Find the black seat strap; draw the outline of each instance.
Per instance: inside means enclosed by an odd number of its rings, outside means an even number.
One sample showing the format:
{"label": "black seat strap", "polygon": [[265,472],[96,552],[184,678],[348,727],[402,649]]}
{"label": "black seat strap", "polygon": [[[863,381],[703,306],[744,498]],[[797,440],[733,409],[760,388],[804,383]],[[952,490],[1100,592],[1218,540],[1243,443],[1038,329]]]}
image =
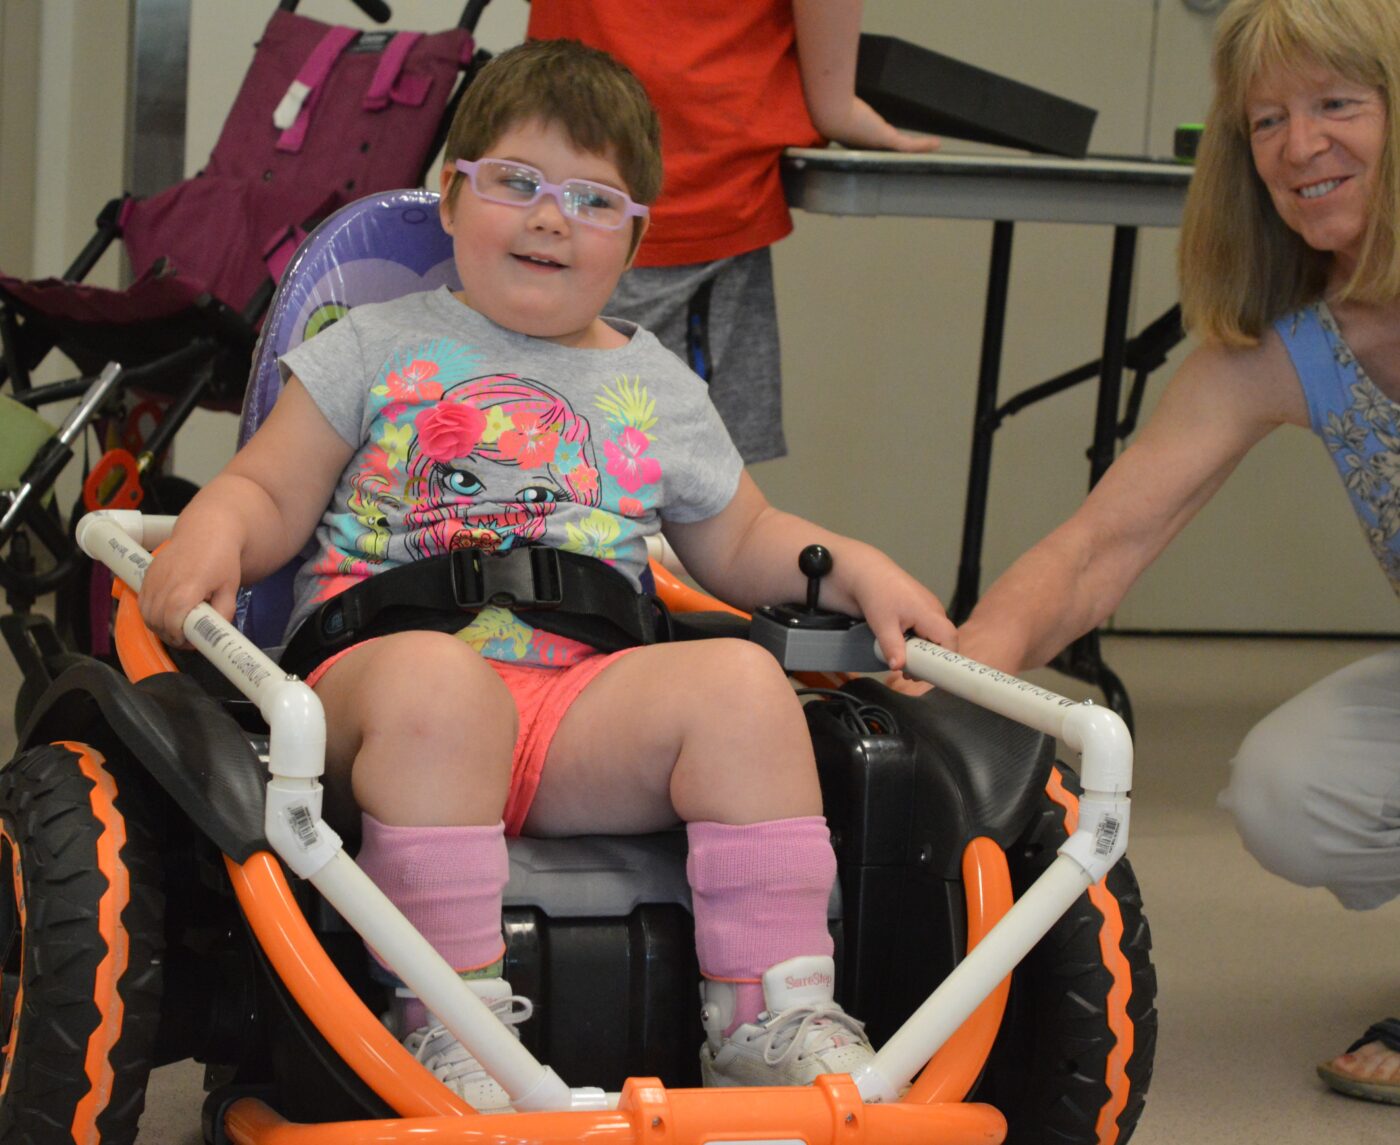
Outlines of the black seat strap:
{"label": "black seat strap", "polygon": [[496,555],[466,547],[379,573],[330,598],[300,623],[280,659],[286,670],[304,676],[329,656],[373,636],[414,629],[454,631],[466,625],[463,616],[492,605],[512,609],[526,624],[578,640],[604,652],[654,642],[665,637],[664,615],[653,597],[637,591],[623,574],[595,558],[543,546],[521,546]]}

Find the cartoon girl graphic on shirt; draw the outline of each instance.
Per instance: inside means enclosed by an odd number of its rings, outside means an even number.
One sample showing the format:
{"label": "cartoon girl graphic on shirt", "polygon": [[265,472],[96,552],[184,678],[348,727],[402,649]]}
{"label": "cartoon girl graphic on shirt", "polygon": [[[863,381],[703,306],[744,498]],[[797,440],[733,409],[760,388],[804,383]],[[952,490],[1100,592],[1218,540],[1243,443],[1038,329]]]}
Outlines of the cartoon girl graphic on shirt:
{"label": "cartoon girl graphic on shirt", "polygon": [[562,396],[541,381],[498,375],[466,382],[444,393],[440,401],[417,414],[413,421],[415,437],[408,450],[406,494],[415,507],[405,515],[408,548],[419,559],[466,546],[493,552],[540,540],[555,509],[563,502],[597,507],[601,494],[589,425]]}
{"label": "cartoon girl graphic on shirt", "polygon": [[[467,382],[445,393],[439,402],[414,417],[415,441],[409,446],[406,492],[415,507],[405,515],[406,543],[419,559],[467,546],[493,552],[540,540],[560,503],[599,506],[601,491],[588,424],[557,391],[538,381],[499,375]],[[572,640],[530,627],[505,608],[486,607],[457,636],[496,659],[566,664],[588,651]]]}

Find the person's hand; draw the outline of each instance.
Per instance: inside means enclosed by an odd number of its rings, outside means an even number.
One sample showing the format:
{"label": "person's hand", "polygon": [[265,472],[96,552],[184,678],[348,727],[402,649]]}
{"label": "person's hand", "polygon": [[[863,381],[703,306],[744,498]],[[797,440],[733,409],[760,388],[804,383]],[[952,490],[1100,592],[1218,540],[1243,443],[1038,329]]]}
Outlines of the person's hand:
{"label": "person's hand", "polygon": [[933,593],[877,550],[866,549],[857,553],[843,552],[836,562],[835,571],[858,611],[870,626],[884,658],[895,673],[902,673],[906,662],[905,633],[911,630],[917,635],[951,650],[957,650],[957,631],[939,600]]}
{"label": "person's hand", "polygon": [[818,131],[826,138],[851,148],[885,150],[909,153],[928,153],[937,150],[942,142],[939,137],[902,131],[888,122],[865,101],[853,95],[848,103],[842,103],[835,112],[824,114],[820,122],[813,121]]}
{"label": "person's hand", "polygon": [[159,549],[144,578],[139,600],[141,614],[150,628],[166,643],[176,647],[189,647],[181,628],[184,619],[195,606],[206,601],[225,619],[232,619],[240,577],[239,547],[229,539],[218,537],[181,537],[177,535]]}

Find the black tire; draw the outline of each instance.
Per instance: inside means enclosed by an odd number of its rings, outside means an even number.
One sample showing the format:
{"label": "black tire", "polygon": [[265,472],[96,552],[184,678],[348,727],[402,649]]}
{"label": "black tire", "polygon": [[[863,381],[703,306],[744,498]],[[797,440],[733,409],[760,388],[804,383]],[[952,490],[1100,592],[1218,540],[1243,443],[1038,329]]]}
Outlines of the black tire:
{"label": "black tire", "polygon": [[0,1085],[0,1140],[7,1145],[70,1145],[75,1141],[120,1145],[135,1140],[160,1014],[164,898],[159,886],[159,862],[137,777],[118,777],[97,752],[75,746],[44,745],[21,754],[0,773],[0,953],[3,957],[4,989],[0,993],[0,1053],[10,1053]]}
{"label": "black tire", "polygon": [[[1139,1121],[1151,1077],[1157,1030],[1155,971],[1151,962],[1151,936],[1136,879],[1126,858],[1109,871],[1106,881],[1110,901],[1104,910],[1085,893],[1030,953],[1013,976],[1006,1018],[972,1099],[990,1103],[1008,1116],[1007,1145],[1124,1145]],[[1046,793],[1034,821],[1007,854],[1014,892],[1018,896],[1049,866],[1066,836],[1065,808]],[[1057,763],[1061,783],[1076,798],[1081,788],[1072,771]],[[1131,1031],[1132,1051],[1126,1062],[1115,1060],[1120,1032]]]}

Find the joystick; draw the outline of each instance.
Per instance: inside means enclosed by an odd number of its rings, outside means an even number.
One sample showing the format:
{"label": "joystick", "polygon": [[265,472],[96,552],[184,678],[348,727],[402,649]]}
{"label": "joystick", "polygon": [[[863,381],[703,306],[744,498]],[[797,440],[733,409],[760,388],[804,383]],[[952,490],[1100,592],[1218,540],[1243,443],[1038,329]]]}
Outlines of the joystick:
{"label": "joystick", "polygon": [[831,572],[834,564],[830,551],[820,544],[806,546],[801,552],[798,561],[799,569],[808,580],[806,603],[806,612],[813,613],[819,611],[820,580]]}
{"label": "joystick", "polygon": [[877,671],[885,665],[873,652],[873,637],[867,625],[856,617],[822,608],[820,602],[822,579],[833,571],[834,555],[822,544],[811,544],[802,549],[798,558],[798,568],[807,581],[806,602],[762,606],[754,610],[750,630],[750,639],[769,649],[788,670]]}

